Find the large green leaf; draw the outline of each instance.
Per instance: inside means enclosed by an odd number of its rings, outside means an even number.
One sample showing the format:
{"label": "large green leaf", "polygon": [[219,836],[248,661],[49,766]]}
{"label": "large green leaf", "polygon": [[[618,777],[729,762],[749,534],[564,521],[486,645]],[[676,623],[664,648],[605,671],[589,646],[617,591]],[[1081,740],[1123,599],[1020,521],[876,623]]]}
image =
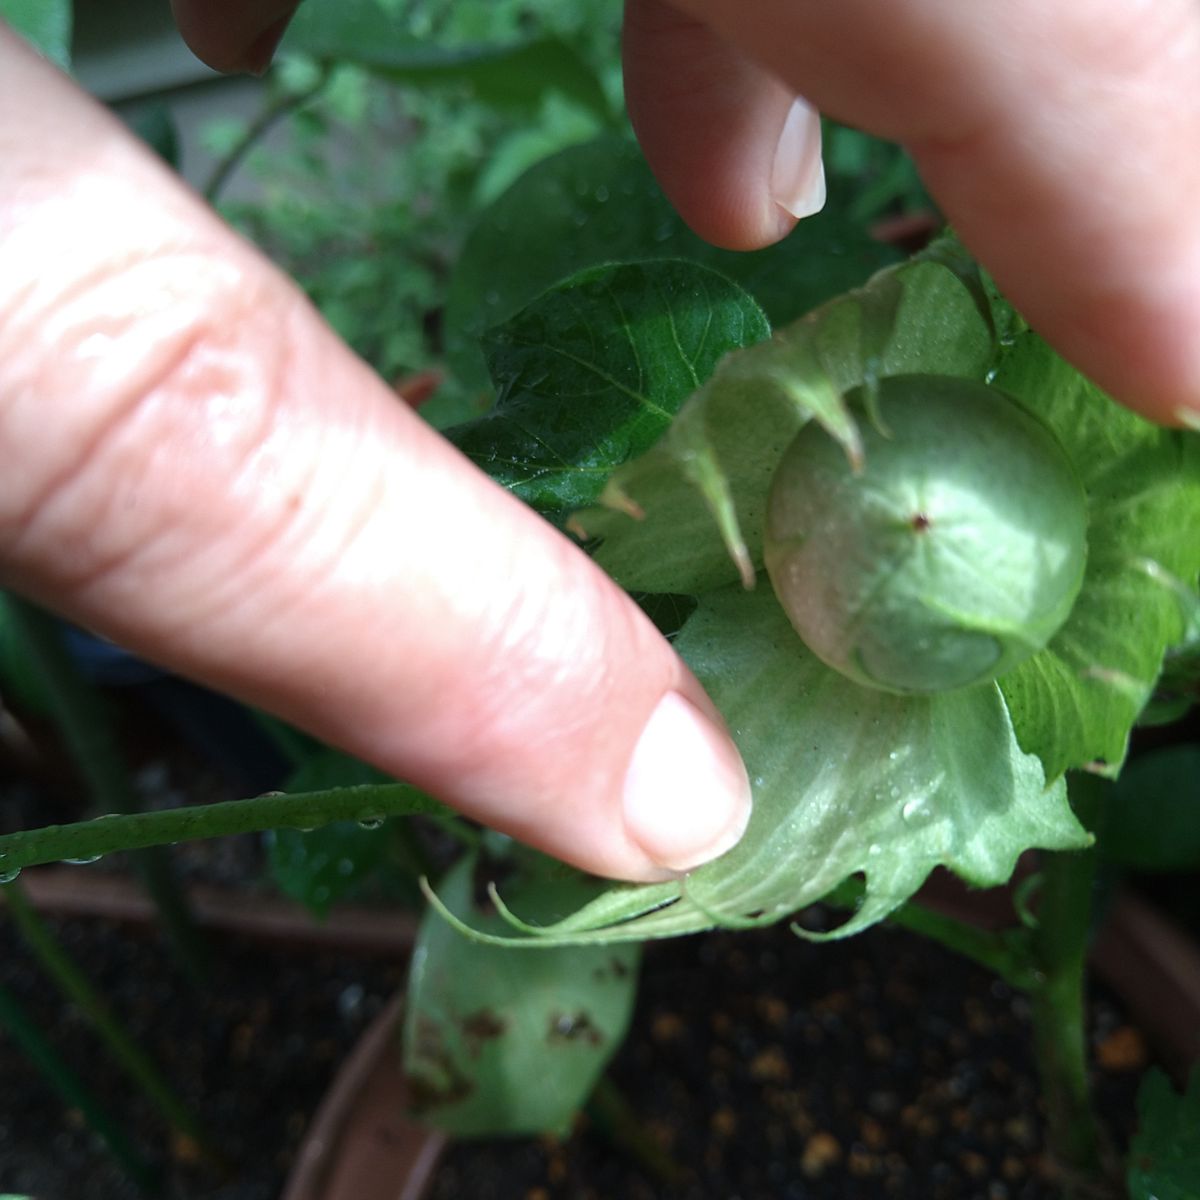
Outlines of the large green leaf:
{"label": "large green leaf", "polygon": [[309,0],[299,10],[285,37],[283,47],[321,60],[356,63],[391,81],[412,84],[467,85],[478,98],[492,105],[522,109],[534,109],[548,92],[558,92],[605,119],[612,117],[608,99],[592,68],[567,44],[555,38],[543,38],[504,45],[443,45],[409,31],[395,13],[373,0]]}
{"label": "large green leaf", "polygon": [[1179,582],[1194,583],[1200,568],[1200,434],[1157,427],[1114,403],[1032,334],[1025,334],[1005,350],[995,382],[1038,414],[1058,435],[1079,470],[1089,501],[1088,566],[1083,589],[1068,621],[1048,647],[1001,681],[1022,747],[1040,756],[1051,779],[1068,768],[1092,763],[1115,774],[1124,760],[1130,728],[1152,693],[1167,649],[1184,637],[1187,615],[1179,600]]}
{"label": "large green leaf", "polygon": [[705,591],[741,576],[749,582],[762,561],[763,512],[770,481],[782,454],[802,425],[814,417],[843,442],[852,458],[860,454],[856,430],[843,405],[842,392],[869,379],[904,373],[935,373],[982,379],[993,358],[992,330],[983,295],[949,244],[913,261],[880,272],[864,287],[832,301],[763,343],[726,359],[696,396],[687,403],[661,443],[615,475],[602,499],[612,510],[580,513],[578,523],[588,535],[603,539],[596,558],[623,586],[646,591]]}
{"label": "large green leaf", "polygon": [[551,289],[486,337],[484,345],[499,396],[495,408],[479,419],[449,431],[446,435],[491,475],[542,512],[560,513],[594,503],[614,467],[647,449],[664,432],[678,408],[728,352],[764,339],[770,331],[764,314],[744,291],[718,274],[691,262],[656,261],[597,268],[584,272]]}
{"label": "large green leaf", "polygon": [[[431,911],[422,925],[413,957],[403,1035],[406,1070],[426,1121],[460,1136],[565,1132],[627,1030],[635,994],[638,963],[638,947],[567,947],[527,956],[465,939]],[[471,900],[474,859],[466,859],[456,867],[442,888],[442,897],[461,918],[495,926],[496,920],[480,917]],[[554,881],[543,876],[538,891],[542,906],[555,898]],[[562,876],[562,883],[573,888],[571,877]]]}
{"label": "large green leaf", "polygon": [[1200,1194],[1200,1070],[1193,1072],[1186,1095],[1176,1095],[1168,1079],[1161,1071],[1153,1070],[1147,1074],[1139,1091],[1138,1104],[1140,1119],[1139,1129],[1130,1146],[1128,1180],[1130,1200],[1195,1200]]}
{"label": "large green leaf", "polygon": [[71,38],[73,23],[73,6],[71,0],[0,0],[0,21],[6,22],[49,59],[65,69],[69,69],[71,57]]}
{"label": "large green leaf", "polygon": [[845,936],[881,919],[911,896],[936,866],[945,866],[976,887],[996,886],[1008,880],[1018,856],[1028,848],[1069,849],[1089,845],[1089,837],[1071,813],[1062,780],[1048,789],[1039,762],[1018,747],[1000,691],[992,684],[930,697],[902,697],[858,686],[818,661],[796,636],[768,585],[748,593],[736,587],[706,595],[675,643],[728,721],[754,784],[754,813],[748,831],[732,851],[678,883],[641,886],[618,885],[539,935],[553,941],[619,940],[686,933],[712,926],[778,920],[821,898],[851,874],[864,873],[867,885],[862,905],[834,936]]}
{"label": "large green leaf", "polygon": [[611,135],[567,150],[535,166],[485,211],[465,244],[451,281],[446,314],[447,356],[457,374],[468,384],[484,387],[486,376],[477,341],[485,330],[510,318],[540,293],[563,278],[602,262],[673,257],[702,262],[735,280],[755,296],[774,324],[785,322],[862,281],[871,272],[897,258],[895,250],[874,241],[848,220],[838,197],[832,195],[824,213],[802,222],[780,246],[743,255],[713,248],[690,232],[663,195],[636,145],[622,137]]}

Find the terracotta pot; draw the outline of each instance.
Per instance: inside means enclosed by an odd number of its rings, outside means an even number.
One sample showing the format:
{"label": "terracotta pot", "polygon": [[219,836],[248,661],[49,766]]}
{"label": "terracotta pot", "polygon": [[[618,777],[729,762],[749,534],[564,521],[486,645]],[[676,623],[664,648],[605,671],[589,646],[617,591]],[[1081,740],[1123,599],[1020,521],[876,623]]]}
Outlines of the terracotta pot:
{"label": "terracotta pot", "polygon": [[445,1136],[417,1125],[408,1119],[409,1095],[400,1067],[398,1033],[403,996],[397,995],[367,1029],[350,1057],[344,1062],[312,1122],[281,1200],[418,1200],[426,1193],[446,1141]]}

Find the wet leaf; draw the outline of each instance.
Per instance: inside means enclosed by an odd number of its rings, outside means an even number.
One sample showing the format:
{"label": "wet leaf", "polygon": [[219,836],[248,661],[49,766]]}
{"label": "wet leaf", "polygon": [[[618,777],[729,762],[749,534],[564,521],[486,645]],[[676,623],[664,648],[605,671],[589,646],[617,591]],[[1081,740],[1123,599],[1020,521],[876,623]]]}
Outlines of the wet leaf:
{"label": "wet leaf", "polygon": [[930,697],[898,696],[855,685],[818,661],[796,636],[765,581],[752,593],[735,587],[706,595],[675,643],[726,718],[753,780],[755,809],[749,830],[735,849],[676,884],[617,885],[541,935],[556,941],[620,940],[685,933],[714,926],[776,921],[819,899],[852,874],[864,873],[867,888],[862,906],[831,936],[845,936],[881,919],[911,896],[936,866],[945,866],[976,887],[997,886],[1008,879],[1019,855],[1028,848],[1069,849],[1088,846],[1090,838],[1072,815],[1062,780],[1047,789],[1039,761],[1019,749],[999,689],[991,684]]}

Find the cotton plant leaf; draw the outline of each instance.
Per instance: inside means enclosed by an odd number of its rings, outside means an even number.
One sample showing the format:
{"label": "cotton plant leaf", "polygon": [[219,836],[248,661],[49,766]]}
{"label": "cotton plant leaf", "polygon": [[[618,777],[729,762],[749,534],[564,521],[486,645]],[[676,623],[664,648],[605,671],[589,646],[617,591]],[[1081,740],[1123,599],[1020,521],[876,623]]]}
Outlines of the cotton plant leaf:
{"label": "cotton plant leaf", "polygon": [[536,109],[548,92],[558,92],[605,119],[611,117],[609,101],[594,71],[573,48],[556,38],[540,38],[506,44],[448,45],[408,31],[401,16],[376,0],[307,0],[294,17],[282,44],[284,50],[306,54],[318,60],[353,63],[395,82],[416,85],[465,85],[488,104],[525,110]]}
{"label": "cotton plant leaf", "polygon": [[681,404],[731,351],[766,339],[771,331],[762,310],[745,291],[719,274],[694,263],[666,260],[604,266],[584,271],[550,289],[485,338],[485,350],[498,395],[495,407],[481,418],[447,431],[447,436],[483,469],[542,513],[563,514],[594,502],[614,468],[647,449],[664,433]]}
{"label": "cotton plant leaf", "polygon": [[1146,1075],[1138,1094],[1139,1128],[1130,1146],[1127,1179],[1130,1200],[1194,1200],[1200,1190],[1200,1070],[1193,1071],[1185,1095],[1177,1095],[1166,1075],[1155,1068]]}
{"label": "cotton plant leaf", "polygon": [[739,577],[748,584],[761,564],[765,499],[778,461],[800,428],[814,418],[842,443],[852,460],[861,454],[856,428],[841,398],[846,390],[871,379],[903,373],[932,373],[982,379],[993,361],[994,337],[986,300],[951,248],[938,247],[925,256],[880,272],[862,288],[826,304],[808,316],[776,332],[770,340],[728,357],[684,408],[659,444],[614,474],[597,508],[577,515],[579,529],[601,540],[596,560],[625,587],[636,590],[704,592]]}
{"label": "cotton plant leaf", "polygon": [[[403,1032],[405,1069],[423,1120],[460,1137],[566,1131],[627,1031],[636,992],[639,947],[559,947],[531,957],[463,938],[432,910],[423,922],[413,954]],[[482,916],[472,901],[473,857],[458,863],[440,890],[441,897],[459,916],[490,928],[505,928],[496,916]],[[555,893],[553,881],[541,878],[537,894],[542,906]]]}
{"label": "cotton plant leaf", "polygon": [[1008,880],[1020,854],[1030,848],[1071,850],[1091,843],[1072,813],[1061,780],[1048,788],[1039,761],[1018,747],[1000,691],[992,684],[926,697],[900,696],[858,686],[818,661],[797,637],[768,585],[749,593],[736,586],[705,595],[675,644],[724,715],[746,763],[754,789],[754,813],[748,831],[734,850],[679,882],[643,886],[617,885],[564,920],[539,929],[533,944],[622,940],[677,935],[711,927],[777,921],[818,900],[851,875],[865,875],[865,899],[848,921],[828,936],[844,937],[882,919],[909,898],[937,865],[946,867],[974,886],[996,886]]}
{"label": "cotton plant leaf", "polygon": [[485,388],[487,377],[478,341],[486,330],[511,318],[551,285],[596,263],[677,257],[706,265],[734,280],[754,296],[775,326],[795,319],[901,257],[895,249],[871,239],[850,217],[842,197],[833,194],[823,213],[801,222],[791,235],[772,248],[747,254],[716,249],[689,231],[659,187],[635,142],[613,133],[563,151],[532,167],[483,212],[464,244],[451,279],[446,307],[446,353],[453,372],[467,385]]}
{"label": "cotton plant leaf", "polygon": [[996,385],[1022,401],[1055,431],[1080,473],[1089,503],[1088,564],[1083,588],[1067,622],[1046,649],[1001,680],[1021,746],[1041,757],[1050,778],[1085,763],[1114,776],[1125,759],[1130,728],[1153,693],[1167,650],[1185,637],[1187,618],[1177,587],[1193,587],[1200,568],[1200,434],[1157,427],[1115,403],[1049,349],[1036,335],[1028,332],[1004,350],[995,378]]}

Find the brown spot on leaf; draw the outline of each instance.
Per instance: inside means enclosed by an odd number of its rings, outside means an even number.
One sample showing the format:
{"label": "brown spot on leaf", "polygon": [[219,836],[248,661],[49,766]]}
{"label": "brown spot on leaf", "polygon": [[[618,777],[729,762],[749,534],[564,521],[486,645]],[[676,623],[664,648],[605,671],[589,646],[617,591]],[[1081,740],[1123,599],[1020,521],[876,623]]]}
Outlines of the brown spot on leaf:
{"label": "brown spot on leaf", "polygon": [[546,1040],[552,1044],[585,1041],[591,1045],[596,1046],[602,1043],[605,1038],[595,1026],[586,1012],[553,1014],[550,1019]]}
{"label": "brown spot on leaf", "polygon": [[487,1042],[503,1035],[507,1027],[507,1021],[488,1009],[482,1009],[460,1019],[459,1024],[463,1034],[467,1051],[472,1058],[478,1058]]}

